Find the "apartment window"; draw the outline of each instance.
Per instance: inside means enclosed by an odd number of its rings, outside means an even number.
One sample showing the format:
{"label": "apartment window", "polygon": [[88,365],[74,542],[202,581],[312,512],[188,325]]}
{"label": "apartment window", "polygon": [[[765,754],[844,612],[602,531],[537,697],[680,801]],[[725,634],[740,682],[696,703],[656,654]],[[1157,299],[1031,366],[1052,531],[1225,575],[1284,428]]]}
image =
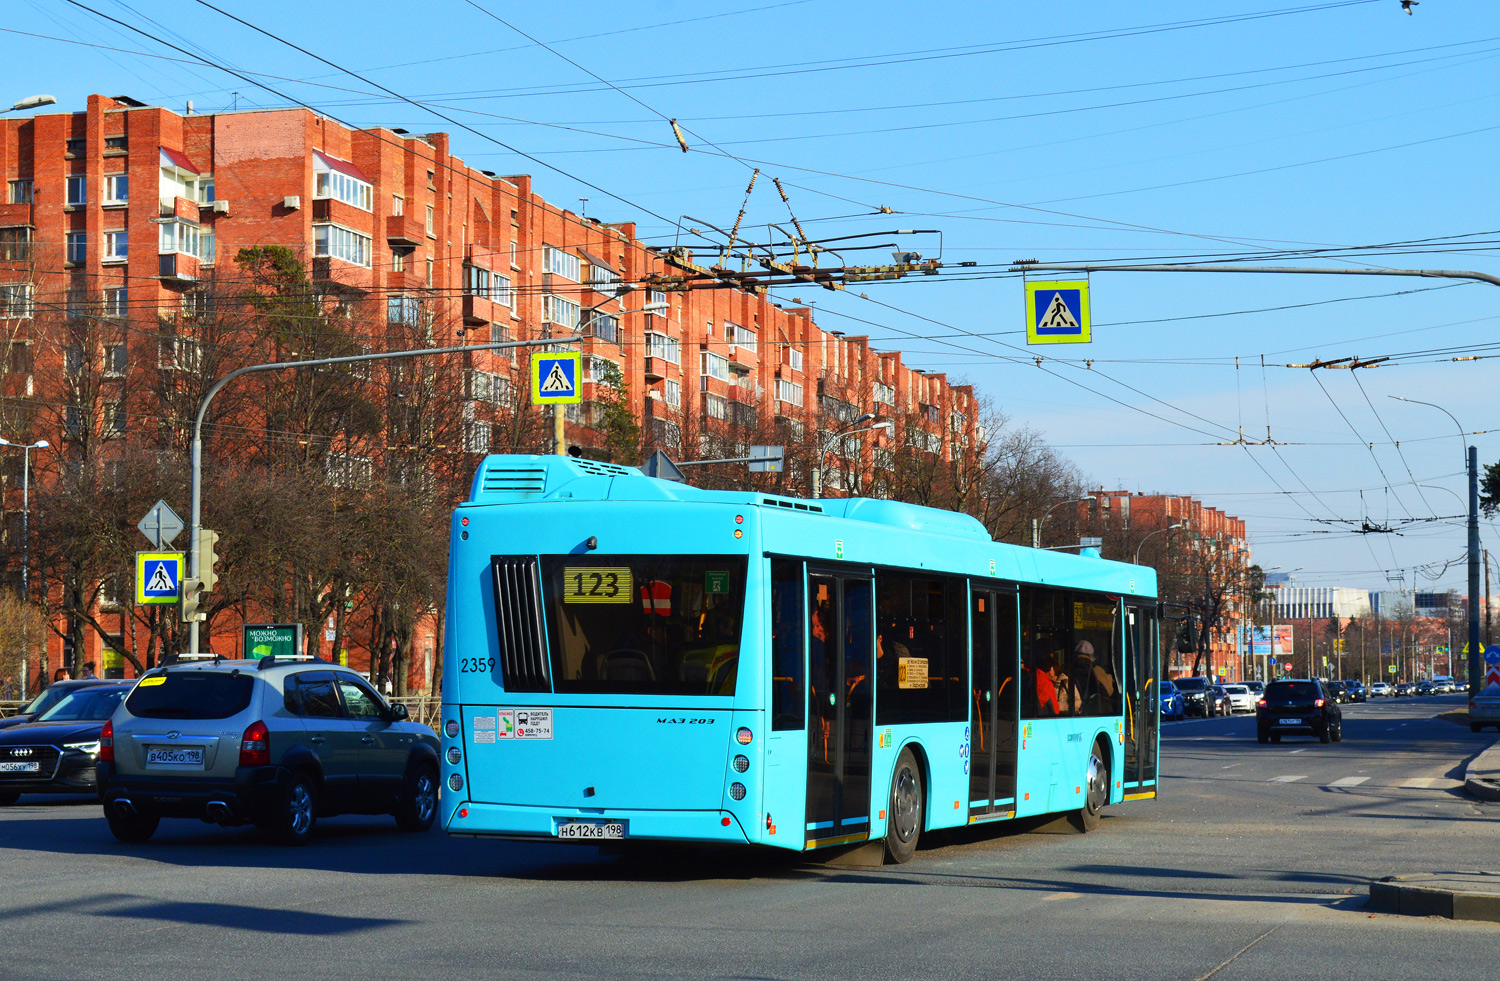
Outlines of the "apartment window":
{"label": "apartment window", "polygon": [[112,318],[125,318],[128,313],[128,289],[124,287],[116,287],[103,290],[103,315]]}
{"label": "apartment window", "polygon": [[159,350],[158,367],[164,370],[191,371],[196,372],[202,368],[202,348],[198,342],[189,338],[175,337],[168,337],[161,340]]}
{"label": "apartment window", "polygon": [[599,265],[589,264],[588,285],[597,292],[615,292],[620,279],[619,275],[609,268]]}
{"label": "apartment window", "polygon": [[85,204],[87,199],[87,178],[83,175],[69,176],[66,180],[66,204],[70,206],[80,206]]}
{"label": "apartment window", "polygon": [[196,193],[193,198],[201,205],[209,205],[213,202],[215,193],[215,183],[212,175],[200,175],[196,182]]}
{"label": "apartment window", "polygon": [[393,271],[398,272],[404,271],[405,265],[405,253],[400,251],[394,251],[392,255],[391,267]]}
{"label": "apartment window", "polygon": [[873,383],[873,398],[874,402],[894,407],[895,403],[895,390],[893,386],[882,382],[877,381]]}
{"label": "apartment window", "polygon": [[159,254],[183,253],[195,256],[200,255],[200,230],[198,225],[178,220],[172,220],[159,223]]}
{"label": "apartment window", "polygon": [[493,274],[491,284],[491,298],[493,302],[507,307],[514,311],[516,304],[516,300],[510,277]]}
{"label": "apartment window", "polygon": [[544,297],[544,320],[574,330],[578,329],[580,314],[580,304],[564,298],[549,294]]}
{"label": "apartment window", "polygon": [[618,318],[612,315],[598,314],[590,321],[592,332],[597,338],[612,344],[620,344],[620,334]]}
{"label": "apartment window", "polygon": [[466,452],[478,454],[486,454],[490,452],[491,438],[491,427],[489,423],[481,420],[470,420],[463,423],[463,447]]}
{"label": "apartment window", "polygon": [[962,433],[966,431],[967,427],[967,418],[963,413],[953,412],[950,415],[950,427],[952,432],[957,433]]}
{"label": "apartment window", "polygon": [[434,265],[434,260],[430,258],[425,261],[425,285],[429,288],[433,287]]}
{"label": "apartment window", "polygon": [[0,261],[29,261],[31,250],[31,228],[23,226],[0,228]]}
{"label": "apartment window", "polygon": [[65,410],[64,427],[65,435],[70,438],[77,438],[83,434],[85,417],[82,407],[75,405],[68,405]]}
{"label": "apartment window", "polygon": [[795,348],[788,348],[788,365],[792,370],[801,371],[803,367],[803,352]]}
{"label": "apartment window", "polygon": [[[647,306],[654,306],[658,304],[667,304],[667,295],[664,291],[654,290],[647,290]],[[665,307],[656,312],[647,313],[647,317],[658,316],[666,317],[668,311]]]}
{"label": "apartment window", "polygon": [[216,236],[212,226],[200,226],[198,232],[198,243],[197,257],[202,265],[213,265],[215,261]]}
{"label": "apartment window", "polygon": [[128,150],[128,137],[124,136],[114,136],[105,138],[105,150]]}
{"label": "apartment window", "polygon": [[33,314],[32,283],[14,283],[12,284],[0,284],[0,318],[30,318]]}
{"label": "apartment window", "polygon": [[934,424],[938,424],[942,421],[939,406],[923,403],[922,408],[927,422]]}
{"label": "apartment window", "polygon": [[338,200],[366,211],[372,210],[372,185],[359,178],[335,168],[320,153],[314,153],[315,180],[314,187],[314,198]]}
{"label": "apartment window", "polygon": [[331,453],[324,461],[325,477],[329,483],[339,487],[353,487],[368,484],[373,474],[373,464],[369,458],[345,453]]}
{"label": "apartment window", "polygon": [[86,261],[86,233],[81,231],[66,232],[66,261],[70,263],[81,263]]}
{"label": "apartment window", "polygon": [[393,195],[392,198],[391,212],[393,216],[400,216],[404,215],[404,197],[400,195]]}
{"label": "apartment window", "polygon": [[108,231],[104,235],[104,247],[103,262],[122,262],[128,260],[128,232],[124,230]]}
{"label": "apartment window", "polygon": [[127,416],[124,402],[112,402],[105,405],[105,422],[106,432],[110,434],[123,434],[126,429],[126,422]]}
{"label": "apartment window", "polygon": [[435,236],[435,210],[434,206],[430,204],[426,206],[426,216],[425,229],[428,236]]}
{"label": "apartment window", "polygon": [[645,336],[647,357],[659,358],[674,364],[680,364],[680,344],[678,339],[661,333],[647,332]]}
{"label": "apartment window", "polygon": [[664,398],[668,405],[675,407],[680,407],[681,403],[681,386],[679,381],[672,379],[666,379],[664,382]]}
{"label": "apartment window", "polygon": [[755,351],[757,347],[757,336],[754,331],[731,322],[725,321],[725,337],[731,345],[750,351]]}
{"label": "apartment window", "polygon": [[469,398],[476,401],[492,403],[498,401],[501,389],[500,382],[500,376],[494,373],[477,369],[470,369],[467,373],[467,394]]}
{"label": "apartment window", "polygon": [[702,397],[705,417],[720,421],[728,421],[728,401],[722,397],[706,392]]}
{"label": "apartment window", "polygon": [[591,383],[607,383],[612,378],[617,382],[621,377],[619,365],[612,360],[595,356],[589,356],[584,359],[584,381]]}
{"label": "apartment window", "polygon": [[558,248],[543,245],[543,271],[555,275],[561,276],[575,282],[580,281],[580,273],[581,261],[578,256]]}
{"label": "apartment window", "polygon": [[126,371],[126,345],[122,343],[105,344],[104,351],[104,376],[111,378],[123,378]]}
{"label": "apartment window", "polygon": [[29,179],[17,179],[8,181],[8,188],[7,201],[11,204],[22,204],[31,203],[33,199],[33,182]]}
{"label": "apartment window", "polygon": [[182,294],[181,299],[181,309],[183,316],[191,320],[208,320],[214,315],[213,293],[203,290],[193,290]]}
{"label": "apartment window", "polygon": [[803,386],[792,382],[786,379],[776,379],[775,395],[778,400],[790,403],[796,406],[803,406]]}
{"label": "apartment window", "polygon": [[387,299],[387,315],[388,323],[414,327],[419,325],[421,312],[421,302],[417,297],[403,296],[392,296]]}
{"label": "apartment window", "polygon": [[715,353],[704,351],[701,356],[702,374],[705,378],[711,378],[729,382],[731,376],[727,357]]}
{"label": "apartment window", "polygon": [[71,377],[79,374],[83,371],[85,363],[84,348],[79,345],[69,345],[64,348],[64,364],[65,374]]}
{"label": "apartment window", "polygon": [[518,252],[517,241],[511,240],[509,248],[510,257],[509,261],[512,269],[520,269],[517,261],[518,257]]}
{"label": "apartment window", "polygon": [[33,363],[31,340],[11,340],[5,350],[5,358],[3,369],[7,374],[19,374],[28,375],[32,373]]}
{"label": "apartment window", "polygon": [[105,191],[104,204],[109,205],[124,204],[128,202],[129,196],[129,179],[127,174],[113,174],[105,176],[104,181]]}
{"label": "apartment window", "polygon": [[489,270],[477,266],[465,265],[463,269],[464,275],[464,292],[469,295],[488,299],[490,294],[490,286],[491,274]]}
{"label": "apartment window", "polygon": [[339,225],[331,224],[318,224],[313,226],[314,238],[315,256],[336,258],[358,265],[369,267],[371,263],[371,237]]}

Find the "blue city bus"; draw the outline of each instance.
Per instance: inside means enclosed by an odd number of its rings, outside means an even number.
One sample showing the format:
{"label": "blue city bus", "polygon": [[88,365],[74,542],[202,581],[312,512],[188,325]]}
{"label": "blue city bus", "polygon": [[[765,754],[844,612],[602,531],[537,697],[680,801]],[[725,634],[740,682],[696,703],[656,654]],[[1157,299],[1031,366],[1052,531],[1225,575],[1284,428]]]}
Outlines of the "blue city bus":
{"label": "blue city bus", "polygon": [[536,840],[732,843],[801,850],[879,841],[894,862],[909,859],[923,831],[1058,812],[1086,831],[1106,805],[1154,797],[1157,788],[1159,615],[1153,569],[996,543],[972,516],[865,498],[804,500],[747,491],[712,491],[646,476],[634,468],[560,456],[496,455],[482,461],[467,501],[454,509],[443,669],[443,822],[449,833]]}

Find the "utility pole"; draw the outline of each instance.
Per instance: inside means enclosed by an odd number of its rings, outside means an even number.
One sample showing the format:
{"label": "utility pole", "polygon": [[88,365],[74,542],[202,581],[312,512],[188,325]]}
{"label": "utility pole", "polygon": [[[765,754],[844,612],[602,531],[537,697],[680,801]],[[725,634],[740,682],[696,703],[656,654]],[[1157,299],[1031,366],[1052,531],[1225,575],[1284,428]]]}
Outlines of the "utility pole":
{"label": "utility pole", "polygon": [[1491,621],[1491,601],[1490,554],[1489,549],[1484,549],[1484,593],[1482,599],[1484,614],[1484,622],[1483,641],[1487,645],[1492,641]]}
{"label": "utility pole", "polygon": [[1477,447],[1472,445],[1468,447],[1469,507],[1468,538],[1469,616],[1468,672],[1469,688],[1470,693],[1479,693],[1483,677],[1483,654],[1480,638],[1479,583],[1479,541],[1478,518],[1479,505]]}

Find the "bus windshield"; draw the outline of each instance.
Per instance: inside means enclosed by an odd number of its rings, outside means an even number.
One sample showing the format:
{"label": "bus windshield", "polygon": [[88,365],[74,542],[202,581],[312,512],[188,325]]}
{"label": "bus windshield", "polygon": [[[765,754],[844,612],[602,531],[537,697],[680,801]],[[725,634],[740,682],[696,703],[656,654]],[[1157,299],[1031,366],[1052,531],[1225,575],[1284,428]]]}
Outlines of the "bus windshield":
{"label": "bus windshield", "polygon": [[551,556],[543,559],[543,593],[555,692],[673,695],[734,695],[745,604],[746,564],[745,556],[591,555]]}

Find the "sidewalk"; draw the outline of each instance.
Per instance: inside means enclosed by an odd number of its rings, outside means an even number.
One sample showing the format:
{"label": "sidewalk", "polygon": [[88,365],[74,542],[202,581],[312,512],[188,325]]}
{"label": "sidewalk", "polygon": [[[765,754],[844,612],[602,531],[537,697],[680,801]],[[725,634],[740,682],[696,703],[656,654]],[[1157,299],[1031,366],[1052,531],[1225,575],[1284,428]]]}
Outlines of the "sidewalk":
{"label": "sidewalk", "polygon": [[[1391,876],[1371,884],[1369,909],[1415,916],[1440,916],[1454,919],[1483,921],[1500,923],[1500,872],[1455,872],[1451,873],[1417,873],[1399,876]],[[1470,795],[1483,801],[1500,802],[1500,740],[1475,756],[1466,769],[1464,790]]]}

